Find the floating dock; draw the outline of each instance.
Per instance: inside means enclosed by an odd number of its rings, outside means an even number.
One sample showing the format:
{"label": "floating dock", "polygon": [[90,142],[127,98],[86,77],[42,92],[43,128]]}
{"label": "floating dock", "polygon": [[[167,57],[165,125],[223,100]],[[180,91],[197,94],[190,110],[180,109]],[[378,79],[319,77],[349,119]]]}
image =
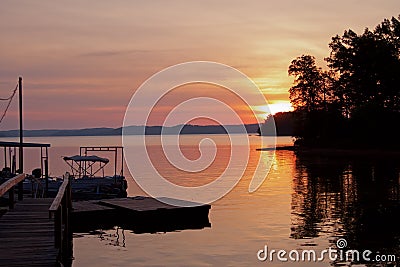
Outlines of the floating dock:
{"label": "floating dock", "polygon": [[135,233],[148,233],[165,232],[189,229],[200,229],[211,226],[208,216],[211,205],[204,205],[189,207],[179,207],[166,204],[150,197],[132,197],[130,198],[121,198],[101,200],[81,201],[73,202],[72,221],[73,232],[87,232],[102,229],[110,229],[115,226],[119,226],[127,230],[131,230]]}

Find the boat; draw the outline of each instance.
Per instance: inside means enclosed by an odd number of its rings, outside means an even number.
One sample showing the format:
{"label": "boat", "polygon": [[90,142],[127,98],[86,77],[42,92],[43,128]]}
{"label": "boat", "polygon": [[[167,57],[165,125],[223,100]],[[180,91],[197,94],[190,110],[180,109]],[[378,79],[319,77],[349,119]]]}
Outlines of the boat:
{"label": "boat", "polygon": [[[80,147],[80,155],[68,156],[63,157],[63,160],[67,163],[71,170],[70,177],[72,177],[71,185],[72,191],[72,197],[74,200],[81,199],[93,199],[116,198],[122,198],[127,197],[127,182],[123,174],[123,147],[111,146],[104,146],[100,147]],[[105,175],[105,170],[110,161],[108,158],[87,154],[90,152],[110,152],[114,153],[114,170],[113,175]],[[118,164],[118,152],[121,152],[120,164]],[[120,174],[117,173],[117,169],[118,165],[121,167]]]}
{"label": "boat", "polygon": [[[112,198],[122,198],[127,197],[127,182],[123,174],[123,147],[115,146],[103,146],[89,147],[80,147],[80,154],[72,156],[64,156],[63,159],[70,168],[69,176],[71,181],[72,200],[90,200]],[[24,193],[28,193],[38,197],[48,196],[46,197],[54,197],[57,193],[63,181],[63,177],[43,177],[40,169],[36,169],[32,171],[32,175],[28,175],[24,182]],[[95,153],[105,152],[114,153],[114,170],[112,175],[105,175],[106,169],[109,165],[110,159],[88,153]],[[117,167],[121,167],[120,173],[117,173]],[[118,163],[119,153],[121,156]]]}

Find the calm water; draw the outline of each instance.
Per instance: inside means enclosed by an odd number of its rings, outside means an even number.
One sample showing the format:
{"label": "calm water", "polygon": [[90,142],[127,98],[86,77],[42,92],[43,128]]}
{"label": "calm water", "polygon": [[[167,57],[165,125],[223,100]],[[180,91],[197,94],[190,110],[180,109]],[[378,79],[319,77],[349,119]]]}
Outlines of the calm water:
{"label": "calm water", "polygon": [[[249,145],[241,148],[250,151],[250,158],[248,167],[240,182],[229,194],[212,204],[209,217],[212,227],[199,230],[189,230],[152,234],[135,234],[117,227],[89,234],[85,233],[77,234],[74,240],[74,266],[275,266],[287,266],[288,262],[280,262],[276,259],[264,262],[257,260],[257,252],[266,245],[271,249],[297,250],[301,251],[311,249],[319,252],[330,247],[334,248],[338,238],[346,238],[348,249],[369,250],[383,254],[395,254],[400,257],[400,229],[397,218],[400,208],[400,165],[399,158],[390,158],[381,156],[348,158],[344,156],[336,157],[297,156],[291,151],[276,151],[270,173],[256,193],[248,194],[248,187],[257,161],[260,156],[266,160],[272,156],[271,152],[262,152],[254,150],[259,146],[260,137],[252,136]],[[226,166],[230,153],[229,142],[222,136],[211,136],[216,140],[218,151],[215,161],[208,170],[196,175],[188,175],[171,167],[162,155],[158,137],[150,137],[148,146],[154,160],[162,173],[178,184],[197,185],[211,181]],[[49,138],[30,138],[29,141],[51,143],[50,156],[51,175],[60,175],[68,169],[60,156],[78,154],[80,145],[118,145],[122,142],[119,137],[54,137]],[[205,136],[195,135],[181,137],[181,148],[184,155],[191,159],[199,157],[198,141]],[[302,262],[292,263],[297,266],[340,266],[350,262],[334,261],[327,259],[321,262]],[[32,159],[40,154],[36,151],[26,151],[27,168],[37,167],[39,162]],[[126,169],[125,173],[129,180],[129,192],[131,196],[144,194],[134,183]],[[279,136],[277,143],[283,145],[291,143],[291,138]]]}

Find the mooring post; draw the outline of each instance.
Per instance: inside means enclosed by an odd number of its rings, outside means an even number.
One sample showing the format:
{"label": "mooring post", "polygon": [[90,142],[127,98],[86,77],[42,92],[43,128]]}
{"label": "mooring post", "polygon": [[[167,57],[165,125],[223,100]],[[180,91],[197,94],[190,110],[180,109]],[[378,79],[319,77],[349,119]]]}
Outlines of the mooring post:
{"label": "mooring post", "polygon": [[14,185],[9,191],[9,209],[13,209],[14,207]]}

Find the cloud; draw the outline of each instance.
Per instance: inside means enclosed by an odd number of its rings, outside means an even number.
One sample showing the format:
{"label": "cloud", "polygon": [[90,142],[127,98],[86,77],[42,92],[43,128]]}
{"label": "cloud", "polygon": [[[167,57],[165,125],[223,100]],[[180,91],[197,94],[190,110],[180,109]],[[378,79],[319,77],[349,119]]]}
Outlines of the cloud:
{"label": "cloud", "polygon": [[92,52],[82,53],[77,56],[81,57],[105,57],[120,56],[124,56],[134,54],[141,54],[154,52],[155,51],[145,50],[139,50],[133,49],[131,50],[118,50],[120,51],[114,50],[108,50],[98,51]]}

